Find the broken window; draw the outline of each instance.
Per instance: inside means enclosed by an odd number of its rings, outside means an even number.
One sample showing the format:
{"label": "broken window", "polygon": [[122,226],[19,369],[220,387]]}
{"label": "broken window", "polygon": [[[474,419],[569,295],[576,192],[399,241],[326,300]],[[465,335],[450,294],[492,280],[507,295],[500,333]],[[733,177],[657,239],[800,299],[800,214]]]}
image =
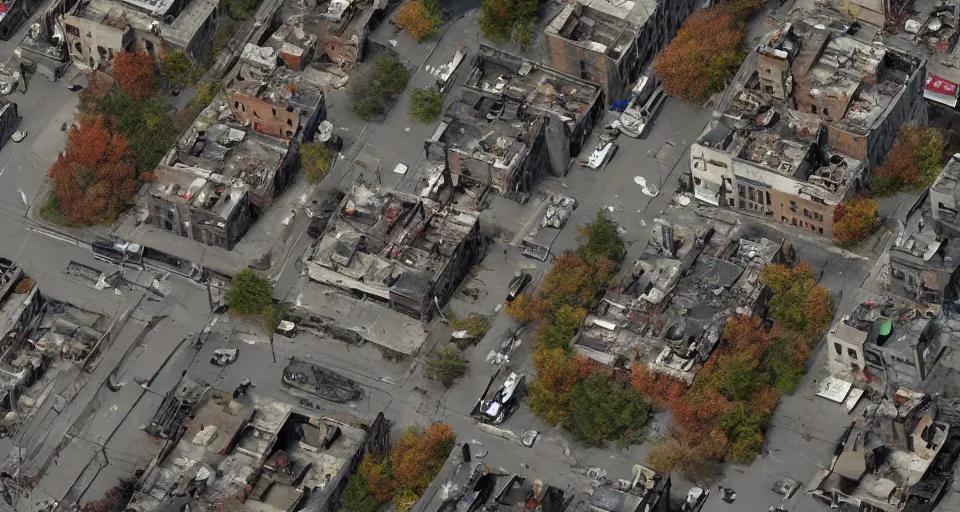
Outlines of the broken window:
{"label": "broken window", "polygon": [[834,348],[837,355],[842,355],[842,347],[840,343],[836,342],[834,344]]}
{"label": "broken window", "polygon": [[810,109],[811,113],[817,114],[817,109],[816,105],[811,105]]}
{"label": "broken window", "polygon": [[731,198],[732,199],[728,199],[728,203],[730,207],[736,206],[735,205],[735,200]]}
{"label": "broken window", "polygon": [[699,177],[695,177],[694,179],[695,185],[700,186],[698,185],[702,185],[702,181]]}
{"label": "broken window", "polygon": [[293,122],[292,119],[288,118],[286,121],[287,125],[289,126],[293,126]]}
{"label": "broken window", "polygon": [[101,59],[106,59],[107,55],[106,49],[102,46],[97,46],[97,51]]}
{"label": "broken window", "polygon": [[791,200],[790,203],[790,210],[793,212],[797,212],[798,210],[796,202]]}
{"label": "broken window", "polygon": [[76,26],[67,24],[68,25],[65,25],[67,33],[74,36],[79,37],[80,35],[79,29]]}
{"label": "broken window", "polygon": [[277,118],[277,110],[274,108],[272,108],[272,114],[274,118]]}
{"label": "broken window", "polygon": [[771,197],[769,191],[767,191],[765,192],[766,196],[766,204],[768,205],[772,205]]}
{"label": "broken window", "polygon": [[803,212],[804,216],[809,218],[810,217],[811,217],[809,210],[808,211],[805,207],[803,210]]}
{"label": "broken window", "polygon": [[818,228],[819,235],[820,234],[824,234],[824,231],[822,227]]}

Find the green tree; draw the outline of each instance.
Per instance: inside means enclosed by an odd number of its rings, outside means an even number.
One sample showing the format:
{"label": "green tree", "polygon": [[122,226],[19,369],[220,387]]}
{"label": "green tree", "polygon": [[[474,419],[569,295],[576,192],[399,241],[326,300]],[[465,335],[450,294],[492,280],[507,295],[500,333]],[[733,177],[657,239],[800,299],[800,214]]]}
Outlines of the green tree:
{"label": "green tree", "polygon": [[303,144],[300,148],[301,167],[310,183],[320,183],[329,171],[335,153],[325,144],[321,142]]}
{"label": "green tree", "polygon": [[458,347],[451,344],[440,348],[427,360],[424,372],[424,376],[429,379],[438,381],[448,388],[452,385],[467,372],[468,364]]}
{"label": "green tree", "polygon": [[484,36],[493,41],[500,43],[511,41],[526,49],[531,41],[533,34],[532,28],[538,19],[539,0],[483,0],[481,4],[478,22]]}
{"label": "green tree", "polygon": [[578,227],[579,235],[578,239],[581,243],[579,250],[579,254],[587,263],[591,263],[601,258],[607,259],[619,265],[623,260],[626,254],[626,249],[618,233],[616,224],[603,211],[599,211],[594,221]]}
{"label": "green tree", "polygon": [[938,128],[913,125],[904,125],[899,129],[896,140],[887,155],[884,163],[873,171],[870,182],[870,189],[873,194],[879,196],[891,195],[904,188],[912,190],[920,190],[931,184],[943,167],[945,145],[942,132]]}
{"label": "green tree", "polygon": [[409,114],[413,120],[426,124],[431,123],[440,116],[443,102],[443,97],[439,92],[425,88],[414,89],[411,99]]}
{"label": "green tree", "polygon": [[353,111],[357,116],[366,121],[370,121],[384,116],[395,99],[406,87],[409,80],[409,73],[397,59],[391,55],[382,55],[375,58],[368,69],[357,79],[352,81],[350,93]]}
{"label": "green tree", "polygon": [[226,296],[229,310],[235,314],[246,316],[258,316],[263,314],[268,307],[272,305],[272,288],[268,280],[249,269],[242,269],[232,279]]}
{"label": "green tree", "polygon": [[587,310],[583,308],[574,308],[568,305],[564,305],[550,314],[550,320],[542,323],[537,334],[537,341],[546,348],[568,350],[571,341],[585,319],[587,315]]}
{"label": "green tree", "polygon": [[172,81],[176,81],[186,73],[190,68],[192,64],[191,60],[183,50],[178,50],[171,52],[167,52],[162,58],[160,62],[161,71]]}
{"label": "green tree", "polygon": [[368,489],[368,483],[363,473],[359,471],[351,477],[340,498],[340,510],[343,512],[376,512],[380,505],[380,503]]}
{"label": "green tree", "polygon": [[571,393],[566,414],[563,420],[564,427],[571,432],[576,440],[590,446],[600,446],[605,441],[618,441],[629,444],[638,440],[650,414],[650,405],[647,399],[634,389],[628,382],[619,380],[604,373],[596,372],[575,385]]}
{"label": "green tree", "polygon": [[227,12],[230,17],[238,21],[243,21],[247,19],[255,13],[260,4],[260,0],[226,0]]}
{"label": "green tree", "polygon": [[137,173],[152,172],[169,149],[178,134],[166,105],[159,99],[154,97],[143,100],[137,100],[124,92],[114,90],[100,99],[95,106],[95,112],[104,115],[111,130],[125,135],[134,151]]}

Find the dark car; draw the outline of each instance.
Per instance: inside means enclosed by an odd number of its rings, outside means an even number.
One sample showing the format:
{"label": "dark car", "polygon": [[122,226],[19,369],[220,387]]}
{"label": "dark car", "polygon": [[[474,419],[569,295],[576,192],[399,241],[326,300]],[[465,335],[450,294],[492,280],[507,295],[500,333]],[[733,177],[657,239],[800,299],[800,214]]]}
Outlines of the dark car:
{"label": "dark car", "polygon": [[533,279],[529,273],[519,272],[510,282],[508,289],[507,301],[510,302],[516,299],[524,290],[531,281]]}

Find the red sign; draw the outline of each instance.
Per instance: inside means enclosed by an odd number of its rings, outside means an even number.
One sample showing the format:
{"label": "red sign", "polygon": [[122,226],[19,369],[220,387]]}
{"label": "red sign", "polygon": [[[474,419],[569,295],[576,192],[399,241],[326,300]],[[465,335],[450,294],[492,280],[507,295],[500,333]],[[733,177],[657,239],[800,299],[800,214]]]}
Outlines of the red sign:
{"label": "red sign", "polygon": [[928,91],[952,97],[957,97],[958,85],[936,75],[928,74],[926,81],[925,89]]}

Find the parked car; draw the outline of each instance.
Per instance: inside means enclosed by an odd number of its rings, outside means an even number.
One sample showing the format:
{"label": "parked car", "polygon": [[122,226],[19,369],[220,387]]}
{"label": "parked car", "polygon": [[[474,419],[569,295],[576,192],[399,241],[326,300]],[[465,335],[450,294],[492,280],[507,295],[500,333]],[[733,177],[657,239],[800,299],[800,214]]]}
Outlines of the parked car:
{"label": "parked car", "polygon": [[520,406],[526,393],[526,375],[510,372],[488,400],[488,395],[494,383],[500,375],[502,370],[498,370],[491,378],[486,388],[477,401],[470,415],[481,422],[494,425],[502,424]]}
{"label": "parked car", "polygon": [[638,96],[634,98],[620,117],[620,129],[623,134],[633,138],[645,138],[651,127],[655,118],[666,102],[667,96],[662,86],[655,88],[647,101],[642,101],[642,96]]}
{"label": "parked car", "polygon": [[511,302],[517,298],[525,289],[532,279],[530,274],[523,272],[518,272],[511,281],[508,288],[507,302]]}

